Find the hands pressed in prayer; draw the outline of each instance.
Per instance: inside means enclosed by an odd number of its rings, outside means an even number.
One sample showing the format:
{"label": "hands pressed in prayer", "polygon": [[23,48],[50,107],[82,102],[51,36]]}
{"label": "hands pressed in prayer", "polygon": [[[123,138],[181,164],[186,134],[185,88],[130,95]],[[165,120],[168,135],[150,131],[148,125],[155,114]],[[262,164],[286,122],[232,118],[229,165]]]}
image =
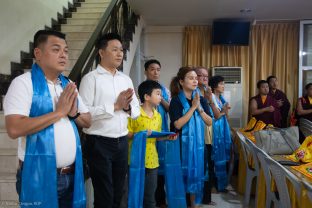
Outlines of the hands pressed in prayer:
{"label": "hands pressed in prayer", "polygon": [[194,99],[193,97],[192,106],[195,110],[196,109],[200,108],[200,97],[198,93],[196,93]]}
{"label": "hands pressed in prayer", "polygon": [[61,94],[56,105],[56,111],[60,111],[63,116],[64,117],[68,115],[73,116],[71,115],[76,115],[77,111],[77,103],[74,107],[74,105],[77,101],[78,91],[77,93],[77,88],[75,83],[69,83]]}
{"label": "hands pressed in prayer", "polygon": [[205,87],[204,93],[204,97],[208,100],[209,103],[212,103],[212,92],[211,87],[207,86],[209,87]]}
{"label": "hands pressed in prayer", "polygon": [[129,88],[128,89],[121,92],[117,98],[117,100],[115,104],[115,110],[129,109],[130,102],[131,102],[133,98],[132,98],[134,93],[133,89]]}

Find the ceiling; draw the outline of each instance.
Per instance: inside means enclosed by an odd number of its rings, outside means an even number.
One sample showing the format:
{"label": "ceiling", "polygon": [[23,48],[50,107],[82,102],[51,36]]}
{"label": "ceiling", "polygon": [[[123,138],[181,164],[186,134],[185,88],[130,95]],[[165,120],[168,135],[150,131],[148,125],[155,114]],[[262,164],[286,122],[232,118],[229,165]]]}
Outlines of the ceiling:
{"label": "ceiling", "polygon": [[[169,25],[174,25],[178,26],[187,25],[204,25],[211,24],[213,19],[228,18],[240,18],[259,21],[278,20],[289,20],[312,19],[312,0],[128,0],[132,8],[135,12],[143,17],[147,25],[160,25],[164,26]],[[243,9],[251,9],[251,12],[243,13],[239,11]]]}

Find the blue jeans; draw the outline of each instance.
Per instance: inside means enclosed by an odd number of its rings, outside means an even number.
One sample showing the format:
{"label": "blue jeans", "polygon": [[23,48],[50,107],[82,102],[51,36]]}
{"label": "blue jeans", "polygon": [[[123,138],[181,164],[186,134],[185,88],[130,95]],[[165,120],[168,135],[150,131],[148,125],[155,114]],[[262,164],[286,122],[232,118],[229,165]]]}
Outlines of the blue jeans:
{"label": "blue jeans", "polygon": [[146,208],[155,208],[156,206],[155,194],[157,186],[157,180],[158,172],[158,168],[150,169],[146,168],[145,171],[145,179],[144,194],[143,207]]}
{"label": "blue jeans", "polygon": [[[65,208],[72,207],[74,182],[74,174],[63,174],[57,173],[57,186],[58,198],[59,208]],[[18,194],[19,196],[21,191],[22,176],[21,178],[22,170],[22,166],[17,170],[16,179],[16,190]],[[43,190],[38,190],[41,191],[45,191]]]}

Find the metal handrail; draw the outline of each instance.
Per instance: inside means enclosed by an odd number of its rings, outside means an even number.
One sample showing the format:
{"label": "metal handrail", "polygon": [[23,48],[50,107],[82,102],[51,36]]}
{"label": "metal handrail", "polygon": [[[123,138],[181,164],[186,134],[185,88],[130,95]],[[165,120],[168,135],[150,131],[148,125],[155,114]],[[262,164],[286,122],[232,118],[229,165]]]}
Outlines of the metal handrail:
{"label": "metal handrail", "polygon": [[101,18],[100,18],[99,22],[74,66],[69,75],[69,78],[79,84],[82,77],[90,71],[91,71],[94,66],[98,64],[99,60],[98,53],[97,54],[96,44],[101,35],[110,32],[118,33],[121,37],[124,42],[129,40],[129,32],[132,33],[135,31],[129,31],[135,28],[130,26],[134,24],[133,18],[134,19],[138,18],[131,10],[126,0],[112,0],[108,7]]}

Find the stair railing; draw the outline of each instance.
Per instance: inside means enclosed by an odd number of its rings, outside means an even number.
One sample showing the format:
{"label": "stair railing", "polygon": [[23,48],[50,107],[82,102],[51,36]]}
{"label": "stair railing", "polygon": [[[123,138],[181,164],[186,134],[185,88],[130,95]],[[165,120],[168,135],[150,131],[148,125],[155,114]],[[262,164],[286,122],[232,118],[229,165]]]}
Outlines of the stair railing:
{"label": "stair railing", "polygon": [[[110,4],[104,13],[94,31],[80,55],[70,74],[69,73],[69,78],[74,81],[79,85],[82,77],[90,71],[96,67],[99,62],[99,56],[97,51],[96,44],[99,38],[104,34],[110,32],[118,33],[120,35],[123,42],[123,46],[125,50],[129,50],[130,41],[132,41],[132,35],[133,35],[138,18],[138,16],[134,14],[126,0],[112,0]],[[122,71],[122,66],[118,69]],[[127,59],[125,55],[124,60]]]}

